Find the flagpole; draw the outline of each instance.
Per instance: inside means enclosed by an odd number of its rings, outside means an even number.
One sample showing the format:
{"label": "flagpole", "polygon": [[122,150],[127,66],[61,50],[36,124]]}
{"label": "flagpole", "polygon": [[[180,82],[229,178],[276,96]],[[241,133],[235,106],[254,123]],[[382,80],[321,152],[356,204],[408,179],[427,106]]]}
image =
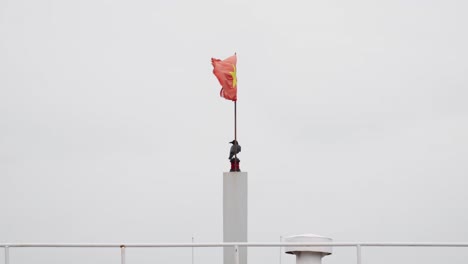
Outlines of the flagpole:
{"label": "flagpole", "polygon": [[[234,101],[234,130],[235,142],[237,142],[237,101]],[[235,159],[237,160],[237,152],[235,155]]]}

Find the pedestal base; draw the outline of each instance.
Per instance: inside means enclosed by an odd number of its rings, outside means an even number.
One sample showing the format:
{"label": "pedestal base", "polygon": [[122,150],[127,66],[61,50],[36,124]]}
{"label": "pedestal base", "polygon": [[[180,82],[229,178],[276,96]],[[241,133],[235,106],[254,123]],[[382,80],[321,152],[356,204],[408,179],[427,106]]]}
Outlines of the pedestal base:
{"label": "pedestal base", "polygon": [[231,162],[231,167],[230,172],[238,172],[242,171],[240,169],[240,160],[237,158],[233,158],[229,161]]}

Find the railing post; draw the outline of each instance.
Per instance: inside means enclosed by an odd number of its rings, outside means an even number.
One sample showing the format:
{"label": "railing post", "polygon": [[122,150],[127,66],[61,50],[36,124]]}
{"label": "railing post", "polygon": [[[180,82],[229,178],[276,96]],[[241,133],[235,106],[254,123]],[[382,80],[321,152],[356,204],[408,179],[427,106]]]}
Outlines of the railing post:
{"label": "railing post", "polygon": [[5,246],[5,264],[9,264],[9,246]]}
{"label": "railing post", "polygon": [[[282,248],[280,245],[279,250],[279,264],[282,264]],[[284,241],[283,240],[282,236],[280,236],[280,241],[279,241],[280,243]]]}
{"label": "railing post", "polygon": [[123,245],[120,246],[121,250],[121,264],[125,264],[125,246]]}
{"label": "railing post", "polygon": [[234,254],[235,254],[234,258],[234,262],[235,264],[239,264],[239,249],[238,245],[235,245],[234,248]]}
{"label": "railing post", "polygon": [[357,264],[361,264],[361,245],[359,244],[356,245],[357,260]]}

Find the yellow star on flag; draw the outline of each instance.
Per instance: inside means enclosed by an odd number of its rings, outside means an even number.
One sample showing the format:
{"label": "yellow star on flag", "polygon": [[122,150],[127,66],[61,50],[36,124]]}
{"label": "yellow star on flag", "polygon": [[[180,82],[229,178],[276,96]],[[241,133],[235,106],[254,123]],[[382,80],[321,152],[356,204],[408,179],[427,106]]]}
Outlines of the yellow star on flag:
{"label": "yellow star on flag", "polygon": [[232,74],[231,75],[233,80],[233,87],[237,87],[237,80],[236,71],[236,67],[235,65],[231,65],[233,66],[233,71],[228,73]]}

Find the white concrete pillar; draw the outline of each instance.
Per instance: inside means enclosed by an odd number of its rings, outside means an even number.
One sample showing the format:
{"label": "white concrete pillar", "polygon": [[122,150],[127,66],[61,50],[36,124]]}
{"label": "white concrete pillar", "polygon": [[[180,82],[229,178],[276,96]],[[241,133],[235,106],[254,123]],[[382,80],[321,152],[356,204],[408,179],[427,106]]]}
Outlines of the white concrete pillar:
{"label": "white concrete pillar", "polygon": [[[322,258],[324,256],[332,254],[332,247],[326,246],[325,247],[319,246],[290,246],[285,248],[285,253],[290,254],[296,255],[296,264],[321,264]],[[332,239],[320,236],[309,234],[302,235],[292,236],[285,238],[285,242],[305,243],[308,242],[318,243],[323,242],[332,242]]]}
{"label": "white concrete pillar", "polygon": [[[247,242],[247,228],[248,220],[247,222],[248,210],[247,202],[248,194],[248,176],[247,172],[225,172],[223,175],[223,242]],[[234,248],[230,247],[224,247],[224,264],[236,264],[236,254]],[[247,247],[239,247],[239,253],[238,257],[239,264],[247,264]]]}

